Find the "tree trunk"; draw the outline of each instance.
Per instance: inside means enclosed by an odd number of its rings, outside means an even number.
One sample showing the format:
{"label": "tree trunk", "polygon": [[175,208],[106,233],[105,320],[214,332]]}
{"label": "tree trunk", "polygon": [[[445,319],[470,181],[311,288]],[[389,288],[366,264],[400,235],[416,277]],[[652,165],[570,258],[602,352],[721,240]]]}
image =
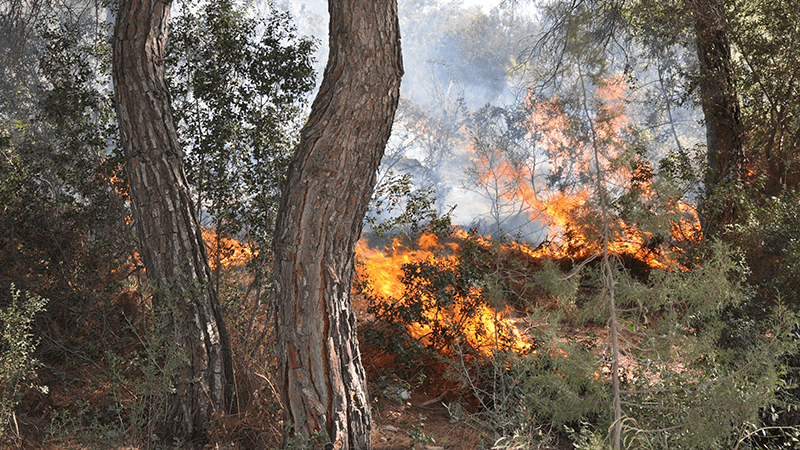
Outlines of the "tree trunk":
{"label": "tree trunk", "polygon": [[[709,169],[706,185],[708,196],[714,195],[718,188],[741,178],[744,165],[743,134],[729,39],[729,28],[724,4],[724,0],[689,0],[694,18],[697,50],[700,64],[700,93],[707,134],[707,158]],[[729,223],[735,216],[732,202],[722,199],[715,207],[704,208],[705,220],[712,230],[717,229],[723,223]]]}
{"label": "tree trunk", "polygon": [[289,170],[277,220],[274,247],[274,265],[276,282],[279,373],[286,429],[284,446],[290,438],[306,442],[316,449],[368,449],[371,424],[366,382],[358,347],[355,316],[352,311],[350,297],[354,265],[355,245],[360,236],[362,221],[376,181],[376,172],[389,137],[398,101],[402,66],[396,0],[330,0],[330,54],[323,81]]}
{"label": "tree trunk", "polygon": [[[230,347],[213,286],[205,248],[185,177],[182,151],[178,141],[165,74],[164,48],[166,40],[170,2],[161,0],[121,0],[114,36],[113,72],[116,95],[116,106],[135,225],[148,280],[154,289],[153,310],[162,337],[169,348],[182,348],[186,359],[173,359],[178,368],[163,375],[177,388],[175,394],[167,394],[166,408],[156,425],[157,434],[170,445],[174,437],[189,441],[202,436],[213,412],[231,408],[233,374]],[[168,352],[165,358],[176,358]]]}

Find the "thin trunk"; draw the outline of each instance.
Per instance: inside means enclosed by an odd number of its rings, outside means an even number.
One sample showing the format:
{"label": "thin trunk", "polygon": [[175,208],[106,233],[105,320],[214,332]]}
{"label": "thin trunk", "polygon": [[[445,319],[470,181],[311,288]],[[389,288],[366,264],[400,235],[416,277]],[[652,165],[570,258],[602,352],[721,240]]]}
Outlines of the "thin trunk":
{"label": "thin trunk", "polygon": [[664,99],[664,103],[667,111],[670,128],[674,140],[679,151],[682,152],[684,148],[678,135],[676,127],[676,123],[672,111],[672,102],[664,84],[663,71],[660,60],[658,62],[658,71],[659,86]]}
{"label": "thin trunk", "polygon": [[203,435],[214,411],[223,411],[231,407],[233,373],[230,348],[213,286],[204,243],[189,191],[172,113],[170,97],[164,74],[164,47],[166,40],[170,2],[157,0],[123,0],[120,4],[114,39],[113,71],[120,133],[124,151],[134,220],[149,283],[155,288],[153,311],[162,327],[159,331],[169,344],[178,343],[187,356],[174,371],[165,374],[176,389],[176,393],[167,395],[166,408],[156,427],[158,434],[169,444],[175,437],[188,441]]}
{"label": "thin trunk", "polygon": [[[614,418],[612,437],[612,448],[619,449],[621,445],[622,418],[620,376],[620,361],[619,330],[617,316],[615,293],[615,281],[613,275],[613,268],[610,261],[609,252],[609,236],[607,224],[604,224],[604,253],[602,261],[602,270],[604,283],[604,287],[609,299],[609,320],[610,344],[612,352],[611,366],[612,382],[612,406]],[[603,221],[605,222],[609,221],[607,217]]]}
{"label": "thin trunk", "polygon": [[584,77],[578,65],[582,97],[582,105],[587,121],[591,123],[590,136],[596,173],[595,181],[601,208],[601,215],[603,234],[603,254],[601,266],[603,285],[603,293],[608,296],[609,306],[609,319],[608,323],[612,355],[611,364],[613,421],[611,433],[612,448],[616,450],[620,449],[621,443],[622,420],[621,395],[619,371],[620,353],[615,292],[615,283],[610,255],[611,230],[610,226],[611,218],[608,206],[608,201],[600,158],[600,145],[597,134],[596,125],[597,116],[593,117],[589,107],[587,90],[584,81]]}
{"label": "thin trunk", "polygon": [[376,181],[376,172],[389,137],[398,100],[402,68],[396,0],[330,0],[330,55],[322,84],[290,167],[278,214],[274,244],[274,267],[276,287],[279,375],[287,431],[283,445],[290,439],[304,441],[316,449],[369,449],[370,412],[365,375],[361,362],[350,296],[354,265],[355,244],[360,236],[363,218]]}

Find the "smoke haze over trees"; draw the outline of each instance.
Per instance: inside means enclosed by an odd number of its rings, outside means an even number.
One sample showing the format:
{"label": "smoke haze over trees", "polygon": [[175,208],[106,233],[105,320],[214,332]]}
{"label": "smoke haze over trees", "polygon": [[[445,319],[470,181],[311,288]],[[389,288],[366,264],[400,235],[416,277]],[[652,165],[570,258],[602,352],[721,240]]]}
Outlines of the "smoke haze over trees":
{"label": "smoke haze over trees", "polygon": [[[455,205],[452,216],[455,223],[479,226],[483,232],[521,234],[534,243],[541,241],[548,231],[545,223],[534,223],[510,210],[501,220],[506,226],[497,230],[496,204],[469,180],[470,141],[493,120],[506,121],[501,127],[521,127],[526,115],[523,104],[530,88],[545,89],[548,96],[559,92],[555,83],[545,83],[558,65],[555,49],[534,49],[546,26],[544,7],[523,2],[499,2],[479,5],[467,2],[440,2],[420,0],[399,3],[399,9],[406,68],[401,94],[402,98],[391,141],[382,165],[380,180],[390,171],[414,174],[414,183],[423,188],[432,186],[436,189],[438,210],[443,213]],[[688,71],[695,58],[691,50],[670,46],[648,60],[645,47],[632,56],[630,49],[619,46],[595,52],[609,72],[631,70],[630,75],[639,88],[625,102],[628,113],[644,131],[653,162],[665,156],[665,148],[691,149],[705,140],[701,111],[685,99],[678,74]],[[317,35],[324,43],[325,30],[313,27],[326,17],[324,2],[298,1],[290,3],[302,30]],[[526,146],[525,129],[515,134],[506,128],[504,139],[516,140],[516,146]],[[644,62],[633,68],[634,57]]]}
{"label": "smoke haze over trees", "polygon": [[[577,448],[790,448],[800,437],[800,324],[800,192],[800,11],[796,0],[609,0],[477,1],[401,0],[397,3],[404,73],[397,98],[396,70],[357,97],[342,103],[334,75],[309,121],[328,56],[340,57],[354,46],[330,53],[326,0],[194,1],[4,0],[0,8],[0,447],[35,448],[286,447],[348,442],[381,448],[435,445],[456,450],[467,433],[476,433],[475,448],[547,448],[563,442]],[[153,31],[152,46],[129,53],[140,29]],[[126,15],[135,6],[156,6],[160,14]],[[353,114],[345,120],[327,120],[336,105]],[[346,0],[358,5],[394,7],[393,1]],[[434,443],[431,422],[447,424]],[[376,56],[367,49],[350,57]]]}

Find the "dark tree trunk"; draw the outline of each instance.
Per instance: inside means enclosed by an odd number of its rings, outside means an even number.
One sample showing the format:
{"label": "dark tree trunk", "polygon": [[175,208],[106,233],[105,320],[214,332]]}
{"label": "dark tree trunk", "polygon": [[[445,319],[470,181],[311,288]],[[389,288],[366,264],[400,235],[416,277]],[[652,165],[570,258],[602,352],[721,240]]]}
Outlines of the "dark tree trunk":
{"label": "dark tree trunk", "polygon": [[368,449],[370,433],[370,408],[364,371],[361,363],[350,297],[354,265],[354,249],[361,232],[362,221],[376,181],[376,172],[389,137],[398,101],[402,67],[396,0],[330,0],[330,54],[323,81],[289,170],[277,220],[274,247],[277,311],[279,374],[288,438],[307,440],[313,448]]}
{"label": "dark tree trunk", "polygon": [[153,299],[154,316],[162,328],[158,330],[169,344],[177,343],[185,349],[186,360],[181,362],[171,380],[177,389],[177,393],[168,395],[164,415],[158,419],[157,433],[170,444],[173,438],[191,440],[202,436],[213,412],[230,408],[233,375],[230,346],[222,320],[216,294],[210,282],[210,271],[204,244],[184,173],[183,154],[178,142],[165,75],[164,47],[166,41],[170,2],[159,0],[121,0],[114,37],[113,72],[119,125],[135,225],[148,280],[155,289]]}
{"label": "dark tree trunk", "polygon": [[[731,56],[728,21],[723,0],[689,0],[694,18],[696,42],[700,67],[700,94],[707,132],[707,158],[709,169],[706,185],[708,196],[714,196],[718,189],[741,178],[744,166],[743,135],[735,77]],[[714,199],[715,207],[704,208],[705,220],[711,230],[718,229],[722,223],[728,223],[734,219],[733,203],[723,199]]]}

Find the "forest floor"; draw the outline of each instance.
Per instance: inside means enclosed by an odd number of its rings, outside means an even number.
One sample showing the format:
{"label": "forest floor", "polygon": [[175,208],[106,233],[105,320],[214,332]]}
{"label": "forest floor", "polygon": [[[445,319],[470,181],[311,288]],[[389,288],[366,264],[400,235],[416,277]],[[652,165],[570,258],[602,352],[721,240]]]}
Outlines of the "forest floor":
{"label": "forest floor", "polygon": [[[372,445],[374,450],[468,450],[486,448],[491,448],[492,436],[481,430],[462,422],[453,422],[448,410],[438,398],[421,391],[412,392],[410,399],[405,400],[392,396],[380,395],[385,391],[378,390],[378,395],[373,395],[373,420]],[[552,441],[550,445],[541,447],[545,449],[561,450],[574,449],[572,442],[554,435],[548,437]]]}
{"label": "forest floor", "polygon": [[[493,447],[497,438],[488,430],[481,427],[472,415],[477,408],[468,388],[463,388],[452,381],[444,366],[436,362],[426,362],[425,367],[412,374],[403,371],[391,362],[387,363],[380,351],[372,348],[362,337],[360,346],[368,380],[371,399],[373,426],[371,441],[374,450],[468,450],[506,447]],[[547,430],[540,434],[541,441],[536,448],[554,450],[574,449],[573,442],[563,433]],[[563,331],[581,340],[598,339],[596,326],[581,330],[568,328]],[[356,297],[354,307],[359,323],[364,323],[368,318],[365,303]],[[530,329],[536,328],[521,311],[516,311],[518,327]],[[465,410],[452,416],[449,407],[455,404],[463,405]]]}
{"label": "forest floor", "polygon": [[[392,363],[388,364],[367,345],[362,345],[362,354],[368,378],[373,421],[371,439],[373,450],[467,450],[491,448],[496,438],[475,422],[463,420],[468,415],[452,416],[446,405],[466,403],[469,396],[445,377],[444,368],[428,363],[417,376],[401,373]],[[133,444],[137,439],[125,435],[132,431],[130,427],[119,429],[121,418],[111,416],[115,402],[130,403],[130,399],[114,399],[101,362],[77,364],[73,362],[57,370],[63,375],[44,380],[50,389],[47,395],[29,390],[15,417],[17,429],[12,432],[10,446],[0,445],[0,449],[53,450],[69,449],[80,450],[144,450],[148,448]],[[262,374],[250,375],[241,369],[238,378],[242,392],[258,393],[248,398],[248,410],[235,417],[223,417],[212,431],[205,449],[212,450],[276,449],[280,442],[280,403],[274,389],[274,380],[269,380]],[[561,434],[550,432],[542,436],[542,446],[537,448],[564,450],[573,448],[572,443]],[[356,302],[356,312],[361,322],[366,317],[365,306]],[[247,439],[254,433],[258,434],[257,439]],[[53,369],[42,371],[43,376]]]}
{"label": "forest floor", "polygon": [[[137,392],[141,384],[141,363],[134,363],[146,351],[142,338],[146,306],[138,293],[132,291],[114,298],[108,310],[88,309],[92,314],[87,327],[79,327],[67,320],[46,320],[47,335],[60,337],[42,339],[41,359],[44,364],[33,382],[49,388],[47,394],[30,388],[16,411],[8,445],[0,444],[0,449],[52,450],[75,449],[149,450],[152,446],[141,444],[145,431],[140,419],[130,417],[139,408],[148,409]],[[476,420],[480,408],[469,388],[461,386],[444,365],[435,359],[416,361],[413,370],[404,370],[383,352],[371,347],[362,335],[360,347],[368,381],[373,421],[371,439],[374,450],[467,450],[492,448],[497,438]],[[267,450],[279,447],[281,436],[281,404],[275,388],[276,360],[266,337],[256,357],[251,357],[245,367],[236,367],[239,414],[222,416],[216,419],[205,448],[211,450]],[[579,328],[566,326],[557,332],[598,349],[604,339],[605,327]],[[572,442],[560,431],[543,429],[537,448],[560,450],[573,449]],[[518,328],[531,342],[541,324],[533,323],[521,305],[510,305]],[[541,267],[538,261],[514,254],[503,262],[525,261],[514,266],[522,280]],[[357,294],[352,302],[360,326],[369,322],[366,300]],[[547,309],[559,308],[553,299],[528,291],[528,302]],[[97,348],[85,335],[92,326],[102,336],[107,347]],[[232,344],[237,354],[248,354],[246,339],[233,339]],[[225,320],[234,323],[247,315],[232,309]],[[108,362],[109,355],[120,355],[116,365]],[[462,407],[451,414],[449,407]]]}
{"label": "forest floor", "polygon": [[451,419],[448,411],[441,401],[423,392],[413,392],[407,401],[395,395],[384,395],[384,391],[378,389],[377,396],[373,394],[372,410],[373,418],[372,446],[377,450],[407,450],[412,448],[433,450],[452,449],[473,449],[482,448],[481,443],[483,437],[481,432],[463,423],[451,423]]}

